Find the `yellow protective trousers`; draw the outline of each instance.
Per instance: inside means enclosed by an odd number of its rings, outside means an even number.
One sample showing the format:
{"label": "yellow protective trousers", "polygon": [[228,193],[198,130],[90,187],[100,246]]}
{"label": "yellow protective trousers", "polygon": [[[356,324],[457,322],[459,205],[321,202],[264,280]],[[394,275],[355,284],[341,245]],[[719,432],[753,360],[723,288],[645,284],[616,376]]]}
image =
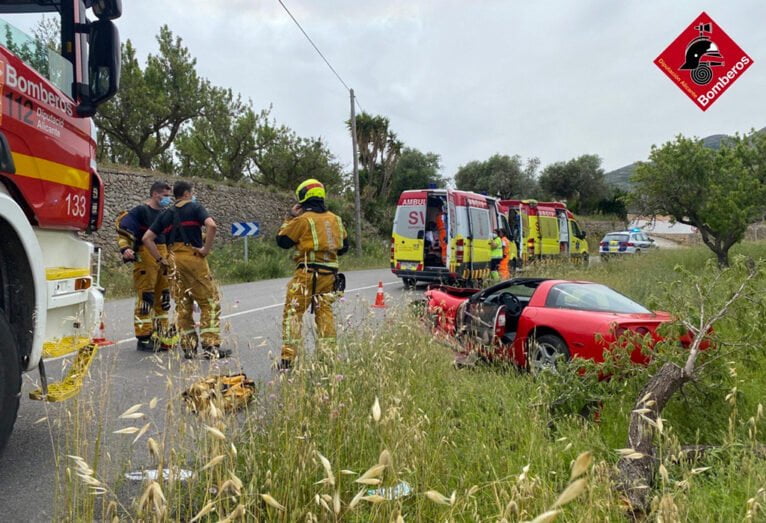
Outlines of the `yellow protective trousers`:
{"label": "yellow protective trousers", "polygon": [[193,316],[193,305],[195,301],[200,308],[200,328],[199,332],[203,348],[220,347],[220,297],[218,288],[212,277],[207,260],[199,254],[190,246],[177,242],[171,246],[169,259],[172,269],[173,294],[176,306],[176,318],[175,323],[180,339],[181,348],[191,350],[197,349],[198,337]]}
{"label": "yellow protective trousers", "polygon": [[317,350],[333,350],[336,342],[336,329],[332,305],[335,300],[334,286],[336,274],[310,268],[298,268],[288,285],[283,314],[283,340],[281,354],[281,358],[290,361],[294,360],[302,343],[301,331],[304,314],[314,299],[314,309],[317,332]]}
{"label": "yellow protective trousers", "polygon": [[[136,301],[134,311],[134,328],[135,336],[140,339],[145,339],[153,336],[158,341],[166,343],[165,339],[168,335],[168,314],[171,305],[170,298],[169,282],[166,273],[166,269],[157,262],[143,245],[138,250],[133,270],[133,280],[136,293]],[[166,245],[158,245],[161,254],[165,256],[167,252]]]}

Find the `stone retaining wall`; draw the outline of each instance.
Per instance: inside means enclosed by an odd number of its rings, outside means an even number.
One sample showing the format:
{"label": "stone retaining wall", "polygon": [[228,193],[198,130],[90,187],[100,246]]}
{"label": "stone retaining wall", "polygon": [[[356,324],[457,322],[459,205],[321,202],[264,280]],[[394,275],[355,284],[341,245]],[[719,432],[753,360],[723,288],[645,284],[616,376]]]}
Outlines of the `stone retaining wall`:
{"label": "stone retaining wall", "polygon": [[[275,192],[269,190],[228,185],[210,180],[188,179],[194,186],[198,201],[204,205],[219,226],[217,242],[225,242],[233,240],[230,231],[232,222],[245,221],[256,221],[261,224],[261,237],[272,238],[281,224],[285,213],[296,202],[291,194]],[[106,260],[116,260],[118,253],[114,223],[118,214],[139,204],[148,198],[149,188],[154,181],[165,180],[171,185],[180,178],[161,174],[141,173],[102,168],[100,172],[105,184],[105,208],[103,225],[99,231],[86,237],[88,240],[101,247]]]}

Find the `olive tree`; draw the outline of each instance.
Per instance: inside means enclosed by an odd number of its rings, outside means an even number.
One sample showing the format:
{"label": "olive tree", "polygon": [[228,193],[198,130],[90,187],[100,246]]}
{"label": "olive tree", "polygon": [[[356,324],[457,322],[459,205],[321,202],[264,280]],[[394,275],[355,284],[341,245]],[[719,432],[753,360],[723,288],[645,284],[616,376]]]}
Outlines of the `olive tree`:
{"label": "olive tree", "polygon": [[748,225],[762,218],[766,207],[766,185],[764,181],[766,169],[766,135],[753,133],[747,136],[731,138],[718,151],[705,147],[702,141],[681,136],[659,147],[653,145],[648,161],[640,164],[632,178],[634,186],[628,201],[645,215],[667,215],[677,222],[692,226],[698,230],[705,245],[715,253],[719,266],[728,266],[730,248],[742,240]]}

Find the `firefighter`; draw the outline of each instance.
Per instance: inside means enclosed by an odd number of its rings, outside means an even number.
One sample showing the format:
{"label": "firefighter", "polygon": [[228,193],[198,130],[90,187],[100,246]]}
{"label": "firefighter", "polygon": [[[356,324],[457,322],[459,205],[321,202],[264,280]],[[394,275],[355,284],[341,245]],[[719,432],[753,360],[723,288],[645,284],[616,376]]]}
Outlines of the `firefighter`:
{"label": "firefighter", "polygon": [[[150,197],[145,202],[122,214],[117,219],[117,240],[124,263],[133,262],[133,284],[136,295],[136,302],[134,312],[134,332],[137,339],[137,350],[142,351],[167,350],[175,341],[172,330],[168,328],[168,315],[170,308],[170,293],[168,280],[164,270],[141,242],[141,238],[160,214],[171,202],[171,189],[167,183],[157,181],[150,186]],[[167,253],[164,235],[159,235],[157,239],[158,250],[163,256]]]}
{"label": "firefighter", "polygon": [[503,257],[503,244],[499,234],[499,230],[496,230],[493,234],[493,238],[490,243],[491,251],[491,264],[490,268],[491,272],[490,277],[493,280],[500,280],[500,275],[498,270]]}
{"label": "firefighter", "polygon": [[294,259],[297,265],[292,278],[288,285],[283,314],[283,334],[280,369],[290,370],[302,343],[301,328],[304,312],[310,308],[314,312],[318,335],[317,346],[320,352],[332,352],[336,342],[336,330],[332,307],[335,291],[341,290],[336,282],[342,281],[342,275],[338,275],[338,257],[348,250],[348,239],[341,218],[326,209],[324,186],[318,180],[310,179],[300,184],[295,191],[298,203],[293,206],[279,230],[276,239],[277,245],[285,249],[296,248]]}
{"label": "firefighter", "polygon": [[511,277],[509,268],[511,256],[511,243],[507,236],[506,232],[502,229],[499,229],[498,231],[502,244],[502,249],[503,257],[499,266],[499,272],[501,280],[506,280]]}
{"label": "firefighter", "polygon": [[[220,298],[217,286],[213,279],[206,257],[211,252],[217,229],[216,223],[203,206],[196,201],[191,184],[185,181],[179,181],[174,184],[173,191],[176,202],[167,212],[160,215],[143,237],[143,242],[158,262],[171,268],[173,291],[176,307],[176,324],[185,358],[190,359],[195,358],[200,338],[204,357],[208,359],[226,358],[232,351],[221,347],[220,330]],[[168,258],[158,250],[155,241],[160,234],[166,234],[168,246]],[[193,307],[195,301],[200,308],[200,330],[197,334],[193,317]],[[206,235],[203,243],[201,229],[204,225]]]}

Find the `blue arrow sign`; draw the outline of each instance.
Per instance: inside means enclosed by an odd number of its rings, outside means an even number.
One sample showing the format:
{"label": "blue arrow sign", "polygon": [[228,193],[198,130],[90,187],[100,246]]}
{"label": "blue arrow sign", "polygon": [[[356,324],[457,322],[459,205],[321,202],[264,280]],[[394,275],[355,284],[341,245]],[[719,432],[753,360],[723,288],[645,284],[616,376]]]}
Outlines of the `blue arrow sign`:
{"label": "blue arrow sign", "polygon": [[238,237],[247,236],[258,236],[260,233],[260,226],[258,222],[234,222],[231,226],[231,232],[232,236]]}

